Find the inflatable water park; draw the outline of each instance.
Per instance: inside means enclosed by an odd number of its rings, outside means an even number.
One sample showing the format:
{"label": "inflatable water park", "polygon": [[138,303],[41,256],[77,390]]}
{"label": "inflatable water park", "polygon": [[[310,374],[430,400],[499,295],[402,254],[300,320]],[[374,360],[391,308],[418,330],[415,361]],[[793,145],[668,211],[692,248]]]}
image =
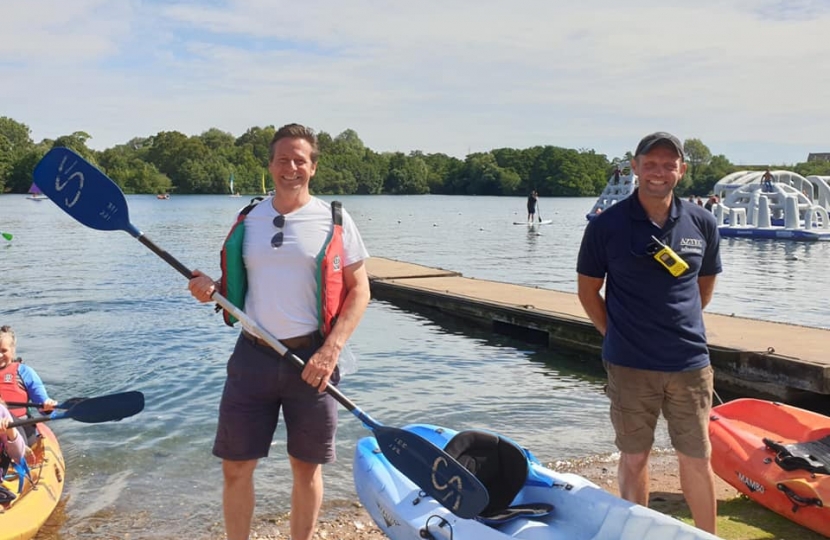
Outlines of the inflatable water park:
{"label": "inflatable water park", "polygon": [[591,219],[614,204],[626,198],[633,193],[638,185],[637,177],[634,173],[628,160],[619,164],[614,173],[610,176],[607,184],[588,214],[586,214],[586,219]]}
{"label": "inflatable water park", "polygon": [[717,182],[713,190],[719,200],[712,209],[717,220],[721,236],[812,241],[830,240],[830,221],[827,214],[830,209],[830,177],[812,176],[806,178],[792,171],[776,170],[770,172],[771,178],[764,179],[765,171],[739,171],[726,176]]}
{"label": "inflatable water park", "polygon": [[[804,177],[794,172],[784,170],[762,171],[751,171],[743,170],[729,174],[717,182],[712,190],[716,201],[710,207],[717,220],[720,233],[722,237],[735,237],[808,241],[830,241],[830,176],[814,176]],[[610,177],[606,186],[585,218],[589,220],[633,193],[638,185],[638,181],[628,162],[623,162]]]}

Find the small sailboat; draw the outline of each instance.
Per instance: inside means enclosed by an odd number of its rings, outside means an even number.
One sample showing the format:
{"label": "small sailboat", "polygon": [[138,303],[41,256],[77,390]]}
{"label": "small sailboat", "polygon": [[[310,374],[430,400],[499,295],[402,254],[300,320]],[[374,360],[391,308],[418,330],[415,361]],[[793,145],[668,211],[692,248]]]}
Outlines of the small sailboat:
{"label": "small sailboat", "polygon": [[265,181],[265,174],[263,171],[261,179],[261,184],[262,194],[265,195],[267,194],[266,186]]}
{"label": "small sailboat", "polygon": [[232,171],[229,178],[229,185],[230,197],[240,197],[239,193],[234,191],[234,175]]}
{"label": "small sailboat", "polygon": [[32,183],[30,188],[28,192],[29,196],[26,198],[32,200],[41,201],[47,199],[47,198],[36,184]]}

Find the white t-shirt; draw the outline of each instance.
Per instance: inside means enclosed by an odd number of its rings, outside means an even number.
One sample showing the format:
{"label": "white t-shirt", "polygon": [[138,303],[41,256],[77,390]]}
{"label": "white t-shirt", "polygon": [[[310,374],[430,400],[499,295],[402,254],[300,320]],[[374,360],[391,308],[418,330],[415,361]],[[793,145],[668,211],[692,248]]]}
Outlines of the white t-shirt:
{"label": "white t-shirt", "polygon": [[[247,271],[248,287],[245,299],[245,313],[278,340],[310,334],[318,328],[316,260],[333,226],[330,204],[313,196],[310,202],[294,212],[286,214],[284,228],[278,229],[273,222],[278,213],[273,206],[271,198],[266,198],[254,207],[246,217],[243,256]],[[345,267],[370,257],[350,215],[343,209],[343,236]],[[281,230],[283,234],[283,244],[277,248],[272,247],[272,238]]]}

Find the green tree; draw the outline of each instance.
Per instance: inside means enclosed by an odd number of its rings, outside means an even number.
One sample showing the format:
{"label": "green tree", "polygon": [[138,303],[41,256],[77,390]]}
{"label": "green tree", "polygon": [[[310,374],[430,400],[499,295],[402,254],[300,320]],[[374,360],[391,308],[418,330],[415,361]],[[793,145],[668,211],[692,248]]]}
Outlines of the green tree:
{"label": "green tree", "polygon": [[234,146],[236,139],[231,133],[225,132],[216,128],[210,128],[210,129],[202,133],[199,137],[204,144],[209,150],[227,155]]}
{"label": "green tree", "polygon": [[99,164],[109,177],[115,181],[125,193],[165,193],[171,190],[172,184],[169,178],[163,174],[152,164],[140,158],[141,149],[139,145],[128,143],[102,151],[99,157]]}
{"label": "green tree", "polygon": [[429,171],[425,161],[420,157],[408,157],[399,151],[390,155],[389,167],[389,171],[384,184],[384,192],[392,194],[423,194],[428,193],[428,187],[427,180]]}
{"label": "green tree", "polygon": [[417,152],[409,155],[416,156],[420,156],[427,165],[429,170],[427,180],[429,193],[439,194],[452,193],[451,189],[452,179],[456,177],[465,167],[465,163],[457,158],[441,153],[427,154],[427,155]]}
{"label": "green tree", "polygon": [[32,177],[34,169],[47,150],[40,146],[36,146],[27,150],[23,150],[12,163],[6,174],[6,190],[16,193],[27,193],[33,181]]}
{"label": "green tree", "polygon": [[707,166],[712,159],[712,155],[710,149],[700,140],[695,138],[685,139],[683,146],[684,153],[688,164],[688,169],[683,181],[683,187],[686,189],[697,184],[697,175],[701,173],[701,168]]}
{"label": "green tree", "polygon": [[814,161],[810,162],[804,162],[796,164],[793,170],[804,177],[815,175],[816,176],[830,176],[830,161]]}
{"label": "green tree", "polygon": [[541,151],[542,147],[536,147],[528,149],[499,148],[491,151],[499,167],[511,170],[516,172],[520,179],[520,185],[516,186],[515,193],[505,193],[506,195],[519,193],[523,194],[531,192],[534,188],[531,184],[531,175],[533,166]]}
{"label": "green tree", "polygon": [[507,169],[499,167],[493,154],[488,152],[469,155],[467,161],[467,173],[469,180],[467,187],[468,193],[472,194],[495,195],[503,195],[513,193],[521,183],[521,177],[512,169]]}
{"label": "green tree", "polygon": [[147,154],[147,159],[161,172],[169,177],[173,184],[173,188],[183,193],[221,193],[225,191],[225,186],[230,173],[230,167],[226,160],[212,153],[199,137],[189,137],[179,132],[161,132],[152,138],[152,142]]}
{"label": "green tree", "polygon": [[198,194],[213,194],[226,192],[226,184],[230,174],[230,168],[226,162],[217,156],[211,156],[194,159],[186,159],[177,170],[178,181],[171,179],[179,192]]}
{"label": "green tree", "polygon": [[685,194],[689,194],[704,195],[712,193],[714,185],[723,177],[738,170],[724,155],[717,155],[712,157],[707,165],[699,167],[699,170],[694,182]]}
{"label": "green tree", "polygon": [[364,194],[380,194],[383,189],[384,180],[388,173],[388,159],[383,155],[375,152],[369,149],[366,149],[360,161],[360,166],[355,172],[355,177],[357,184],[355,193]]}
{"label": "green tree", "polygon": [[31,130],[27,125],[5,116],[0,116],[0,135],[2,135],[7,139],[13,148],[28,147],[32,145],[31,134]]}
{"label": "green tree", "polygon": [[69,135],[64,135],[57,138],[54,142],[54,147],[65,147],[75,151],[77,153],[86,159],[94,163],[95,161],[95,152],[87,147],[86,142],[93,137],[84,131],[77,131]]}
{"label": "green tree", "polygon": [[345,153],[357,156],[362,156],[366,149],[364,144],[358,135],[357,132],[351,129],[347,129],[332,140],[332,146],[328,151],[335,153]]}
{"label": "green tree", "polygon": [[267,169],[269,158],[269,153],[270,143],[276,131],[274,126],[270,125],[265,127],[251,127],[243,135],[236,139],[235,143],[238,148],[247,148],[248,151],[255,156],[258,162],[263,169]]}
{"label": "green tree", "polygon": [[357,189],[357,182],[354,176],[350,170],[338,170],[330,168],[319,167],[310,186],[314,194],[331,194],[338,195],[355,193]]}
{"label": "green tree", "polygon": [[31,149],[33,145],[30,128],[25,124],[16,121],[3,115],[0,119],[0,193],[4,192],[8,175],[17,160],[21,157],[23,153]]}

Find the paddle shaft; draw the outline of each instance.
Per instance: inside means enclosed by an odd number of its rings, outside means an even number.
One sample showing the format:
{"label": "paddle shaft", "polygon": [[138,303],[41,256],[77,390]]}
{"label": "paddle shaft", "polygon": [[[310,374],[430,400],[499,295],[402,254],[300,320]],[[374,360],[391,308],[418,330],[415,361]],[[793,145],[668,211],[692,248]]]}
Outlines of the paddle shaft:
{"label": "paddle shaft", "polygon": [[64,418],[65,416],[60,415],[58,416],[45,416],[34,418],[30,418],[18,420],[11,422],[8,426],[9,428],[26,426],[57,419]]}
{"label": "paddle shaft", "polygon": [[13,407],[40,408],[44,407],[42,403],[23,402],[5,402],[6,407]]}
{"label": "paddle shaft", "polygon": [[[468,519],[476,516],[488,505],[488,492],[478,479],[444,451],[413,433],[400,429],[381,425],[333,386],[329,383],[324,390],[373,431],[383,454],[389,461],[444,506],[461,517]],[[306,363],[218,292],[214,291],[211,298],[293,364],[301,371]],[[140,233],[138,239],[188,279],[192,279],[192,272],[174,257],[154,244],[149,238]],[[417,462],[411,462],[407,456],[418,458]],[[430,455],[430,461],[423,458]]]}
{"label": "paddle shaft", "polygon": [[[43,408],[44,404],[43,403],[25,402],[6,402],[5,405],[9,407]],[[75,397],[54,406],[54,408],[59,409],[67,409],[76,404],[80,401],[87,398]]]}
{"label": "paddle shaft", "polygon": [[[280,354],[301,370],[305,367],[305,362],[288,349],[277,339],[254,321],[217,291],[211,296],[220,306],[244,324],[243,325],[265,341]],[[127,231],[135,236],[142,243],[189,280],[193,277],[193,272],[168,252],[161,248],[139,231],[137,236],[131,231]],[[335,387],[329,384],[325,391],[367,425],[376,428],[380,425]]]}

